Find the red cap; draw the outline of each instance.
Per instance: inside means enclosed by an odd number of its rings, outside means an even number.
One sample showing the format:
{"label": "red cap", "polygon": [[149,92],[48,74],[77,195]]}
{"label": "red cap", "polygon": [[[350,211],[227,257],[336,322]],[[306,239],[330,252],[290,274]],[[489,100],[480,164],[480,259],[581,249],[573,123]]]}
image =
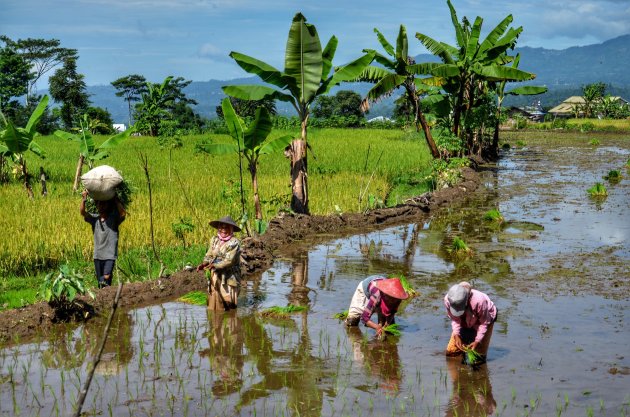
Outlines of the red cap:
{"label": "red cap", "polygon": [[397,299],[404,300],[409,297],[405,290],[404,290],[400,281],[398,278],[391,278],[389,279],[379,280],[375,282],[376,287],[385,294],[389,296]]}

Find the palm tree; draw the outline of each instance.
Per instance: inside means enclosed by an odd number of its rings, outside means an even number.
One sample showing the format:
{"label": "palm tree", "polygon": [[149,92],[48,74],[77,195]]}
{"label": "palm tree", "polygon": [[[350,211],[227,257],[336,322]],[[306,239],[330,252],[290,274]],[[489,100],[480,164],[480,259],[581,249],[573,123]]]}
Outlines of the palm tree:
{"label": "palm tree", "polygon": [[369,53],[350,63],[335,69],[331,75],[332,63],[338,42],[336,37],[332,36],[323,50],[315,25],[306,23],[306,19],[300,12],[294,16],[289,32],[285,52],[285,67],[283,72],[266,63],[238,52],[231,52],[230,55],[242,69],[260,77],[263,81],[278,88],[261,85],[232,85],[223,87],[224,92],[230,96],[247,100],[258,100],[270,98],[291,103],[297,112],[301,122],[301,137],[293,141],[287,151],[291,159],[292,196],[291,205],[292,210],[298,213],[308,214],[307,159],[307,130],[310,106],[318,96],[327,94],[332,87],[346,81],[355,79],[374,57]]}
{"label": "palm tree", "polygon": [[444,64],[433,68],[431,74],[438,77],[443,77],[447,79],[443,86],[444,90],[455,97],[453,112],[453,133],[459,136],[461,118],[475,106],[477,89],[482,82],[523,81],[535,78],[534,74],[520,70],[514,67],[504,66],[512,61],[513,57],[507,56],[506,51],[515,47],[517,39],[523,29],[509,27],[513,19],[511,14],[506,17],[480,42],[480,36],[483,20],[478,16],[472,26],[465,16],[460,24],[451,1],[447,0],[452,22],[455,30],[457,46],[452,46],[417,32],[416,36],[428,50],[440,58]]}
{"label": "palm tree", "polygon": [[412,58],[408,56],[408,39],[405,26],[401,24],[396,43],[396,49],[390,44],[378,29],[374,29],[378,39],[384,49],[390,57],[385,56],[372,49],[364,49],[363,51],[369,54],[373,54],[375,60],[383,67],[369,66],[358,76],[358,81],[366,81],[376,84],[373,88],[369,90],[362,104],[362,109],[367,112],[370,101],[374,102],[385,96],[391,95],[396,88],[403,87],[413,109],[414,121],[417,131],[423,130],[427,144],[434,158],[439,158],[440,154],[435,144],[425,117],[420,107],[420,95],[429,91],[431,85],[439,85],[440,81],[435,78],[418,79],[415,75],[426,74],[435,64],[415,64]]}
{"label": "palm tree", "polygon": [[139,129],[147,129],[150,136],[157,136],[159,131],[160,122],[162,118],[168,114],[168,107],[174,102],[174,97],[170,92],[169,85],[173,79],[173,76],[168,76],[161,84],[157,84],[146,82],[147,91],[142,93],[142,101],[138,106],[138,111],[139,117],[138,124],[142,127]]}

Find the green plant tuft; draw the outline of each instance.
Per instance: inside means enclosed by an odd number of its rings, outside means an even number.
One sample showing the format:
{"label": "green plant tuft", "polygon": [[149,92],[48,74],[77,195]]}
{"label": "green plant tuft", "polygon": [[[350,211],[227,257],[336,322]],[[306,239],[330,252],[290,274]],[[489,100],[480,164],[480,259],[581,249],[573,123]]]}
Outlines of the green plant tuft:
{"label": "green plant tuft", "polygon": [[58,272],[52,272],[47,274],[39,290],[38,295],[51,305],[54,309],[67,309],[71,308],[77,295],[83,295],[87,294],[92,298],[94,298],[92,291],[86,287],[84,276],[72,269],[67,265],[61,265]]}
{"label": "green plant tuft", "polygon": [[614,184],[620,182],[622,178],[620,171],[616,170],[611,170],[607,175],[603,177],[603,179],[609,181],[609,182]]}
{"label": "green plant tuft", "polygon": [[278,318],[286,317],[293,313],[307,311],[309,307],[303,306],[299,306],[290,304],[285,307],[274,306],[262,311],[260,314],[265,317],[280,317]]}
{"label": "green plant tuft", "polygon": [[348,310],[344,311],[339,313],[337,313],[332,317],[341,320],[345,320],[348,316],[349,312]]}
{"label": "green plant tuft", "polygon": [[453,238],[453,242],[449,250],[451,252],[455,254],[456,255],[471,255],[472,251],[464,241],[460,238],[456,236]]}
{"label": "green plant tuft", "polygon": [[463,363],[472,366],[479,365],[485,362],[485,358],[484,356],[473,349],[464,347]]}
{"label": "green plant tuft", "polygon": [[179,301],[190,304],[197,305],[207,305],[207,294],[202,291],[192,291],[177,299]]}
{"label": "green plant tuft", "polygon": [[587,192],[593,197],[603,197],[608,195],[608,193],[606,187],[601,183],[597,182],[594,186],[588,189]]}
{"label": "green plant tuft", "polygon": [[398,324],[394,323],[393,323],[383,327],[383,331],[390,334],[394,336],[400,336],[402,333],[400,329]]}
{"label": "green plant tuft", "polygon": [[499,210],[495,209],[492,209],[485,213],[483,217],[484,220],[489,221],[500,223],[501,223],[505,220]]}

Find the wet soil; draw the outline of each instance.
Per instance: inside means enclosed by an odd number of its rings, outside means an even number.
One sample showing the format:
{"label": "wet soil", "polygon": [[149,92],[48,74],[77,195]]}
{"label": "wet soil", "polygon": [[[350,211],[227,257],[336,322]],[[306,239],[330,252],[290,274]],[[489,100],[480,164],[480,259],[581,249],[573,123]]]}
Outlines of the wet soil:
{"label": "wet soil", "polygon": [[[245,277],[258,275],[270,267],[276,258],[287,256],[300,250],[307,240],[309,245],[335,237],[340,237],[395,225],[417,222],[427,218],[430,214],[459,200],[478,188],[481,180],[477,171],[470,168],[464,168],[462,181],[455,187],[440,190],[410,199],[406,203],[395,207],[378,209],[363,213],[351,213],[325,216],[315,215],[282,214],[270,221],[269,227],[264,235],[242,239],[243,272]],[[114,286],[97,291],[95,300],[82,296],[76,311],[60,317],[47,303],[41,302],[21,308],[0,312],[0,343],[24,341],[35,335],[45,337],[53,324],[73,320],[89,319],[109,311],[118,288]],[[204,289],[206,283],[202,273],[194,271],[180,271],[172,275],[153,281],[129,283],[124,284],[118,307],[126,308],[147,306],[168,300],[172,300],[191,291]],[[476,160],[475,166],[482,161]]]}

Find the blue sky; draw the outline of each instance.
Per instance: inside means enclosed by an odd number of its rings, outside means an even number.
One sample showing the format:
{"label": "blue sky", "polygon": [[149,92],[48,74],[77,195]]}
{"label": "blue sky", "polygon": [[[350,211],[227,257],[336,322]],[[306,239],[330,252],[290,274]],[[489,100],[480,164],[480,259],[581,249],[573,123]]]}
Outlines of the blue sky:
{"label": "blue sky", "polygon": [[[258,58],[282,70],[286,39],[292,17],[299,11],[316,26],[323,45],[334,33],[340,41],[334,63],[341,64],[359,56],[363,48],[381,49],[372,28],[378,28],[393,44],[401,23],[405,25],[409,34],[411,55],[427,52],[413,36],[418,31],[441,41],[454,44],[454,36],[446,0],[398,0],[392,1],[354,0],[108,0],[2,0],[0,11],[0,33],[15,39],[34,38],[59,39],[64,47],[78,49],[78,71],[84,74],[87,85],[103,85],[128,74],[141,74],[151,81],[160,82],[169,74],[196,81],[215,79],[224,80],[247,76],[228,56],[230,51],[236,51]],[[630,0],[452,0],[460,20],[465,15],[472,21],[477,15],[484,18],[484,34],[510,13],[514,18],[513,26],[523,26],[524,30],[517,45],[555,49],[599,43],[630,32]],[[39,87],[46,88],[48,83],[44,80]]]}

